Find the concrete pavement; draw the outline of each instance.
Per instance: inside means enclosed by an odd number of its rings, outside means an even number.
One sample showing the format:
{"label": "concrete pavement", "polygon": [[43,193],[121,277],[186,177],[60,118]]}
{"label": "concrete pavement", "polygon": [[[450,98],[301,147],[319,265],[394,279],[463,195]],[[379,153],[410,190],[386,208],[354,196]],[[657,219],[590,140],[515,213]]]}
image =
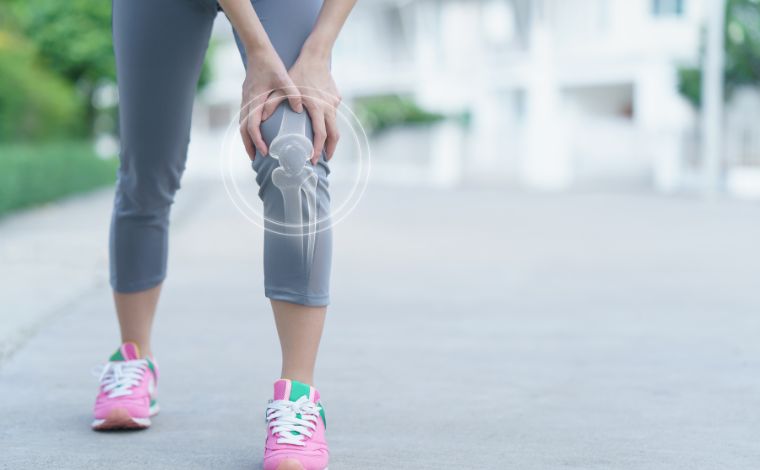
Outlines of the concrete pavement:
{"label": "concrete pavement", "polygon": [[[630,194],[531,195],[492,190],[435,191],[371,187],[356,213],[337,228],[332,303],[320,352],[317,384],[324,396],[333,469],[750,469],[760,462],[760,291],[760,209],[756,204],[722,201],[710,205],[695,200]],[[161,412],[148,432],[99,434],[88,429],[97,380],[88,373],[115,349],[118,339],[101,257],[89,271],[91,277],[44,316],[33,334],[0,367],[0,468],[254,468],[259,468],[264,438],[263,409],[279,370],[279,349],[262,287],[261,232],[235,213],[219,185],[192,183],[178,195],[180,218],[171,237],[170,272],[156,325],[155,344],[162,371]],[[80,223],[103,230],[107,194],[79,201]],[[53,252],[68,253],[77,246],[76,238],[62,238]],[[41,296],[55,287],[52,276],[34,287]],[[9,298],[13,275],[5,271],[2,299]],[[14,315],[25,308],[23,297],[15,296]],[[10,318],[4,299],[0,319]],[[39,221],[37,231],[55,230]],[[21,242],[13,253],[24,256]]]}

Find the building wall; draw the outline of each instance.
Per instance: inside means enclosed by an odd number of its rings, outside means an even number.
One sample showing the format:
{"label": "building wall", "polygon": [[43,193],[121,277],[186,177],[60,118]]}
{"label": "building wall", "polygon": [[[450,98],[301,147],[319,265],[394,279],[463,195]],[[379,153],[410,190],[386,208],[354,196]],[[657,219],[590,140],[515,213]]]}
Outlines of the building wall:
{"label": "building wall", "polygon": [[[445,132],[462,134],[450,138],[457,146],[441,157],[432,142],[425,143],[438,158],[419,159],[430,174],[448,174],[449,184],[484,180],[549,189],[612,184],[675,190],[694,171],[694,146],[688,141],[694,133],[695,113],[677,92],[677,66],[697,63],[704,10],[701,0],[379,0],[358,3],[336,46],[332,59],[337,81],[348,104],[353,97],[391,93],[410,94],[425,108],[450,114],[469,112],[471,126],[458,132],[448,124]],[[217,63],[222,78],[207,91],[204,105],[220,116],[225,106],[234,109],[239,97],[239,63],[228,32],[218,34]],[[441,161],[457,171],[437,171]],[[422,141],[442,133],[420,133]],[[406,131],[400,139],[407,141],[411,138]]]}

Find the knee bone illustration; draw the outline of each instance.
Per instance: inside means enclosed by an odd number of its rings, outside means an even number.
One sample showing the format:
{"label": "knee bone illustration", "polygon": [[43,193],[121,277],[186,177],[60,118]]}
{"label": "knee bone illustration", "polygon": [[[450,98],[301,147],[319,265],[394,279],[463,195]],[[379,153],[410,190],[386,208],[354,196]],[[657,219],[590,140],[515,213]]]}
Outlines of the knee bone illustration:
{"label": "knee bone illustration", "polygon": [[[305,134],[306,122],[305,113],[298,114],[285,107],[279,131],[270,146],[270,156],[279,160],[279,167],[272,172],[272,182],[282,193],[284,204],[284,218],[283,223],[286,233],[295,237],[302,255],[306,243],[304,260],[307,266],[311,265],[315,244],[317,215],[316,210],[316,193],[318,177],[311,165],[307,163],[312,154],[313,146]],[[302,193],[306,202],[307,220],[305,224],[303,218],[304,211]]]}

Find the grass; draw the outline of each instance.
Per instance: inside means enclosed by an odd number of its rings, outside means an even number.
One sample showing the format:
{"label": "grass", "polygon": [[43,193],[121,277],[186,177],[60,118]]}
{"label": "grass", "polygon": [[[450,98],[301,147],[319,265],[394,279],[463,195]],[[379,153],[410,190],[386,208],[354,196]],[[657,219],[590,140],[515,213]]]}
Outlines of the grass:
{"label": "grass", "polygon": [[41,144],[0,144],[0,216],[15,210],[55,200],[70,195],[115,183],[118,161],[114,158],[105,160],[98,157],[95,153],[90,142],[53,142]]}

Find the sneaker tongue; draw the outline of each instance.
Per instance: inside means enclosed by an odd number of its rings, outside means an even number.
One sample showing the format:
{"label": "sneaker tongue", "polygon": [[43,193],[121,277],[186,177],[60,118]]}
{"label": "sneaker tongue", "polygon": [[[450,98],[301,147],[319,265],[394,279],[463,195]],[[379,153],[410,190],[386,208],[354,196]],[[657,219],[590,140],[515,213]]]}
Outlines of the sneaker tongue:
{"label": "sneaker tongue", "polygon": [[128,342],[121,345],[117,350],[109,359],[109,361],[123,361],[140,359],[139,347],[134,342]]}
{"label": "sneaker tongue", "polygon": [[274,400],[282,400],[297,401],[301,396],[305,396],[315,403],[319,402],[319,392],[312,386],[308,384],[293,380],[287,379],[279,379],[274,384]]}

